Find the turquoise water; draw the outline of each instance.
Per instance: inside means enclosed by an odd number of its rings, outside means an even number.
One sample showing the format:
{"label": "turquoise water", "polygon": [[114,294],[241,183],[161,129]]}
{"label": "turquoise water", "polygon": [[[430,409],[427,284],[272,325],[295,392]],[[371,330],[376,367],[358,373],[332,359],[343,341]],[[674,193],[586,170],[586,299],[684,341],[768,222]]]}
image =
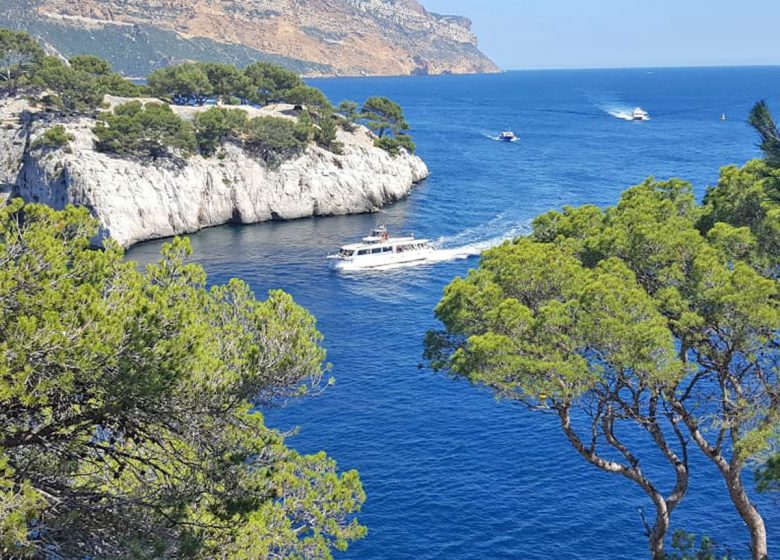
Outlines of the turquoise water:
{"label": "turquoise water", "polygon": [[[341,244],[360,237],[377,222],[378,216],[353,216],[211,229],[191,236],[197,260],[205,266],[213,283],[237,276],[249,282],[260,296],[270,288],[284,288],[317,316],[337,384],[321,396],[298,401],[285,408],[266,412],[268,423],[283,430],[300,429],[288,442],[305,453],[325,449],[345,468],[358,468],[369,497],[360,520],[370,528],[368,537],[337,557],[355,559],[631,559],[644,557],[646,544],[638,509],[652,513],[652,505],[632,483],[589,466],[567,444],[554,417],[533,413],[509,403],[496,402],[489,392],[420,368],[423,333],[437,326],[431,313],[446,283],[478,264],[475,258],[380,273],[340,275],[329,270],[323,257]],[[411,231],[465,252],[525,231],[534,215],[567,204],[613,204],[623,190],[650,175],[691,180],[698,196],[717,179],[719,166],[759,156],[753,133],[744,121],[753,102],[765,97],[780,115],[780,68],[735,68],[596,71],[516,72],[500,75],[314,80],[335,101],[385,94],[403,104],[421,155],[430,167],[431,177],[406,200],[391,207],[380,218],[396,230]],[[724,486],[708,462],[696,458],[688,497],[673,515],[673,526],[711,535],[746,556],[747,533],[726,496]],[[765,497],[758,500],[770,530],[770,551],[780,555],[780,506]],[[640,105],[653,116],[650,122],[627,122],[618,115]],[[160,249],[157,241],[131,249],[129,257],[145,261]],[[503,129],[512,129],[522,137],[518,143],[501,143],[491,139]],[[649,463],[658,457],[648,444],[640,454]]]}

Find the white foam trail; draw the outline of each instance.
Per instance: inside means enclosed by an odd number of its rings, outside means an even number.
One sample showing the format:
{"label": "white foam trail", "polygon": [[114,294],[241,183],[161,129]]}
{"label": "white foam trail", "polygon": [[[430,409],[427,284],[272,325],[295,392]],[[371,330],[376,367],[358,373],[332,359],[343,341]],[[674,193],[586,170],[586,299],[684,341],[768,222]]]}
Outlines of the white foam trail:
{"label": "white foam trail", "polygon": [[501,212],[487,222],[464,230],[454,235],[442,237],[435,241],[434,245],[438,248],[450,248],[456,246],[468,246],[472,244],[478,244],[489,243],[496,239],[504,240],[513,238],[526,233],[530,232],[530,220],[519,223],[508,218],[505,212]]}
{"label": "white foam trail", "polygon": [[633,119],[632,115],[633,109],[624,105],[611,104],[607,105],[599,105],[599,109],[612,116],[616,118],[629,121]]}

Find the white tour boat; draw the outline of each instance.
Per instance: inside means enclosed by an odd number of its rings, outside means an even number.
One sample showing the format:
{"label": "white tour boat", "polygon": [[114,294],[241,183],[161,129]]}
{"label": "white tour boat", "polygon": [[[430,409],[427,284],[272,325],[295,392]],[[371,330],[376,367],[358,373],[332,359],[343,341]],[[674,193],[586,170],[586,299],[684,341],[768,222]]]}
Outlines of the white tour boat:
{"label": "white tour boat", "polygon": [[358,270],[387,267],[393,265],[425,260],[435,251],[429,239],[417,239],[413,236],[399,237],[390,237],[385,226],[378,226],[368,236],[363,238],[361,242],[342,246],[338,254],[330,256],[333,267],[339,270]]}
{"label": "white tour boat", "polygon": [[510,142],[515,141],[517,138],[516,134],[512,131],[502,131],[499,136],[499,140],[501,141]]}
{"label": "white tour boat", "polygon": [[631,115],[631,120],[638,121],[647,121],[651,119],[648,113],[639,107],[636,107],[633,111]]}

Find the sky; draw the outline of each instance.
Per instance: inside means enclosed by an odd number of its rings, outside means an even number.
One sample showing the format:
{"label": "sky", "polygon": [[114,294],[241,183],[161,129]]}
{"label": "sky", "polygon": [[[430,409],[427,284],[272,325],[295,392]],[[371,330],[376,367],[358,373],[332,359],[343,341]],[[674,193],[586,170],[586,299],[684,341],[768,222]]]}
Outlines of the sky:
{"label": "sky", "polygon": [[780,65],[780,0],[428,0],[419,0],[428,10],[437,13],[465,15],[474,21],[473,29],[480,40],[480,49],[504,69],[645,67],[743,65]]}

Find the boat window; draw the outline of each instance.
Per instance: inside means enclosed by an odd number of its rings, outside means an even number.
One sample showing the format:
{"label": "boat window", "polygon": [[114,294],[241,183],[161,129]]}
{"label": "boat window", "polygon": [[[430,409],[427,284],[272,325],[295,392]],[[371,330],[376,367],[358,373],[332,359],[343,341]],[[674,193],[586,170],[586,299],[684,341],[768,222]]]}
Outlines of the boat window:
{"label": "boat window", "polygon": [[358,251],[358,255],[363,255],[370,254],[371,250],[369,249],[363,249]]}
{"label": "boat window", "polygon": [[340,256],[343,257],[351,257],[354,255],[354,251],[353,250],[349,250],[343,249],[342,251],[341,249]]}
{"label": "boat window", "polygon": [[392,252],[392,247],[390,246],[386,246],[388,247],[383,247],[383,252]]}
{"label": "boat window", "polygon": [[374,254],[380,253],[384,250],[380,247],[379,248],[375,248],[370,251]]}

